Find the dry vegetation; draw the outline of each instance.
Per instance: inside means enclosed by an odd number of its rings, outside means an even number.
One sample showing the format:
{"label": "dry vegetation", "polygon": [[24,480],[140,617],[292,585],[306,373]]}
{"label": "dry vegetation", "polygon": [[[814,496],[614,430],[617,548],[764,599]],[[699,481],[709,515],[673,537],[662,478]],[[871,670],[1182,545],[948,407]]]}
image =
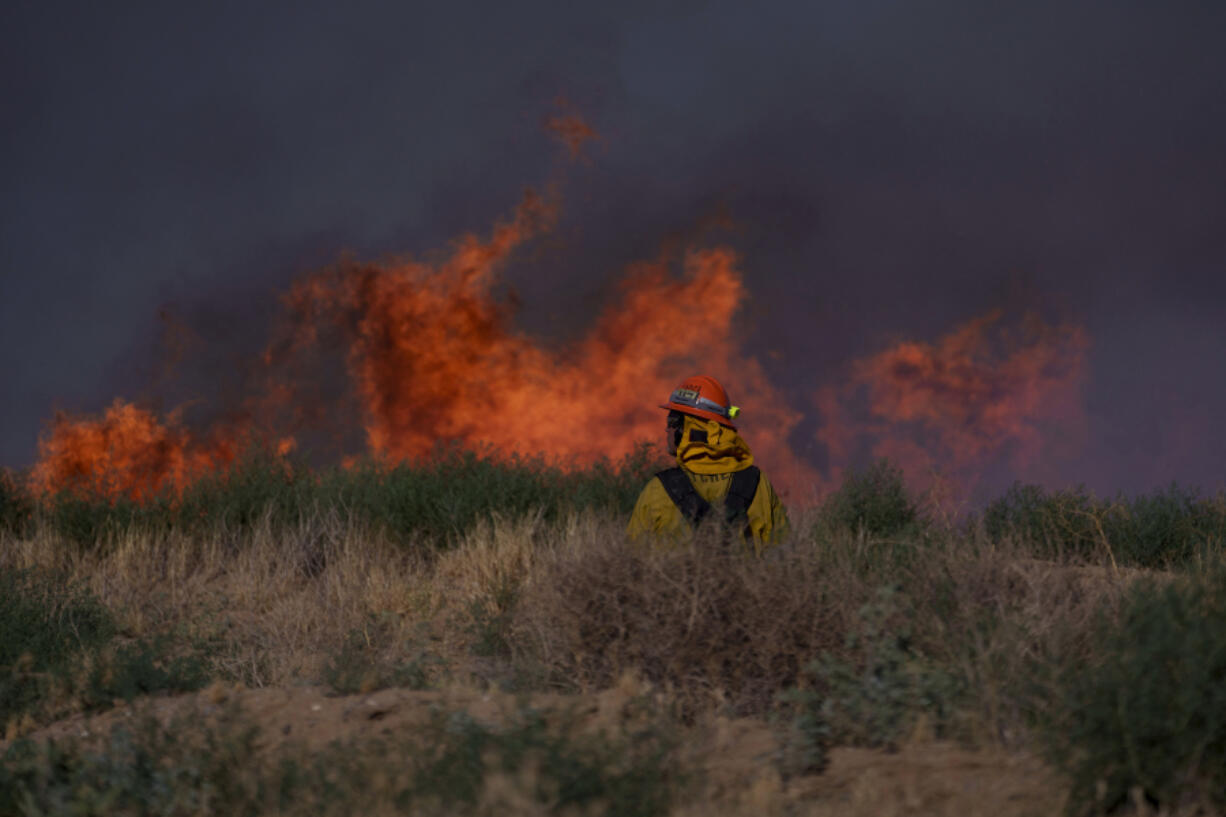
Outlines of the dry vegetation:
{"label": "dry vegetation", "polygon": [[[518,670],[550,690],[587,692],[608,688],[626,673],[637,673],[689,710],[716,708],[739,716],[768,713],[778,691],[799,682],[804,666],[821,652],[840,653],[861,609],[879,589],[905,580],[912,607],[906,611],[918,651],[943,661],[968,661],[966,633],[987,616],[998,621],[991,642],[979,642],[964,669],[988,687],[999,685],[1034,655],[1075,649],[1093,614],[1142,571],[1062,565],[1030,558],[1022,548],[972,537],[939,544],[895,543],[846,532],[832,539],[790,542],[755,560],[731,549],[707,549],[701,536],[685,547],[659,551],[625,542],[619,520],[583,513],[554,525],[532,518],[479,524],[452,549],[425,556],[334,516],[291,530],[275,530],[265,524],[245,533],[241,543],[224,529],[209,538],[124,532],[100,549],[84,552],[46,535],[7,543],[0,567],[45,569],[87,589],[116,615],[122,635],[138,639],[171,633],[208,642],[212,674],[257,688],[319,681],[328,663],[356,639],[369,647],[373,666],[418,648],[436,658],[436,674],[488,682],[515,682]],[[1010,725],[1007,718],[981,727],[1002,734]]]}
{"label": "dry vegetation", "polygon": [[[796,536],[758,560],[702,531],[689,545],[662,550],[626,542],[618,514],[592,509],[545,515],[487,515],[446,543],[414,540],[331,510],[289,525],[269,514],[247,526],[184,530],[118,529],[85,548],[49,524],[2,536],[0,574],[49,576],[95,600],[113,625],[97,650],[56,665],[64,676],[6,717],[7,779],[35,799],[0,801],[0,808],[32,813],[23,803],[74,803],[86,813],[264,813],[679,814],[1033,814],[1150,806],[1156,799],[1139,779],[1122,776],[1124,797],[1079,790],[1076,758],[1063,768],[1049,747],[1052,730],[1082,728],[1059,709],[1069,667],[1101,665],[1103,626],[1125,614],[1132,585],[1162,587],[1211,570],[1207,562],[1172,573],[1051,554],[1021,537],[918,525],[884,534],[832,523],[830,508],[795,517]],[[1169,814],[1217,803],[1212,771],[1194,767],[1160,802]],[[216,798],[125,807],[153,790],[141,763],[181,774],[160,789],[213,790]],[[127,646],[156,644],[152,666],[129,671],[119,658]],[[101,780],[125,781],[111,801],[80,799]],[[174,659],[198,668],[186,681],[163,669]],[[1215,732],[1196,750],[1212,760],[1219,750]],[[56,622],[81,615],[58,601]]]}

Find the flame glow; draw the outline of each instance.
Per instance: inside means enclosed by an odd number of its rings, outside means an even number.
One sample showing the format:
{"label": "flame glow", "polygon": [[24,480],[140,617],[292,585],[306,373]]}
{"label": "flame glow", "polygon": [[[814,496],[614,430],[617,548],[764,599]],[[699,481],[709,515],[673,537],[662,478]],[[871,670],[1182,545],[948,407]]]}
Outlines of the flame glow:
{"label": "flame glow", "polygon": [[60,413],[53,419],[49,433],[40,440],[38,461],[31,476],[32,485],[40,492],[67,490],[115,499],[146,500],[164,491],[180,491],[189,483],[209,471],[231,462],[237,454],[237,447],[232,440],[219,439],[204,444],[181,426],[176,412],[162,421],[151,413],[118,399],[98,418],[72,418]]}
{"label": "flame glow", "polygon": [[[531,194],[486,236],[464,235],[433,261],[404,259],[383,263],[348,261],[301,278],[284,297],[284,311],[260,363],[263,388],[241,406],[242,422],[221,423],[196,434],[186,429],[176,411],[165,418],[118,400],[100,418],[56,416],[41,441],[30,483],[39,491],[76,490],[137,500],[180,490],[202,474],[232,462],[249,439],[268,441],[268,450],[285,456],[302,428],[326,426],[336,439],[361,437],[364,450],[386,464],[421,461],[444,445],[458,445],[498,456],[527,455],[569,467],[625,456],[644,441],[663,441],[663,415],[657,406],[684,377],[701,372],[718,376],[742,411],[741,429],[773,482],[794,499],[810,500],[845,468],[869,455],[890,457],[913,476],[938,468],[965,475],[1002,456],[1020,467],[1035,462],[1052,434],[1066,434],[1081,421],[1080,385],[1085,374],[1088,339],[1083,329],[1028,320],[1019,330],[1004,329],[996,312],[970,322],[933,343],[906,341],[852,364],[845,383],[818,388],[814,406],[823,418],[817,437],[829,457],[825,474],[794,450],[792,439],[808,408],[797,394],[809,389],[804,372],[794,372],[788,395],[772,384],[758,360],[745,352],[732,323],[746,296],[737,253],[726,247],[691,248],[631,267],[619,291],[580,337],[562,346],[546,346],[514,326],[512,305],[495,294],[499,273],[524,244],[555,224],[559,210],[556,201]],[[576,156],[595,133],[583,120],[564,111],[547,123]],[[322,385],[316,361],[321,356],[343,359],[345,386]],[[352,461],[355,445],[339,452],[343,462]]]}
{"label": "flame glow", "polygon": [[368,449],[392,463],[426,457],[442,442],[509,454],[538,455],[566,464],[586,464],[601,457],[620,458],[643,441],[662,437],[662,415],[656,406],[691,369],[737,372],[728,383],[760,430],[756,445],[790,462],[785,438],[801,417],[772,391],[758,363],[741,355],[732,339],[731,322],[744,294],[735,254],[727,249],[692,250],[684,256],[682,275],[671,274],[665,260],[632,269],[619,300],[595,320],[589,333],[566,348],[548,349],[511,327],[510,310],[490,294],[496,270],[549,213],[537,199],[528,198],[510,222],[498,226],[487,240],[468,236],[457,242],[451,255],[435,266],[409,260],[390,265],[346,264],[302,281],[289,296],[292,357],[338,329],[347,342],[350,371],[363,408]]}
{"label": "flame glow", "polygon": [[1057,436],[1075,434],[1084,423],[1080,391],[1086,372],[1089,337],[1083,328],[1069,325],[1048,325],[1032,315],[1017,329],[1000,326],[1001,313],[995,311],[958,327],[933,343],[906,341],[854,363],[848,383],[819,390],[816,400],[825,422],[818,435],[835,465],[853,462],[866,446],[875,457],[888,457],[915,479],[939,469],[966,482],[974,480],[975,472],[989,462],[1003,458],[1018,470],[1032,466],[1044,454],[1045,444]]}

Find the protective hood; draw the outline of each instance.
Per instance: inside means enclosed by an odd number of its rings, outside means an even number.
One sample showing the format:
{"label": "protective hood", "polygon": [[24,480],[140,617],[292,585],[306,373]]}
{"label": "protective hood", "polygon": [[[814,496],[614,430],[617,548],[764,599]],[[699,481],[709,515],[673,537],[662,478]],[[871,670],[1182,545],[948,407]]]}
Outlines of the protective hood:
{"label": "protective hood", "polygon": [[753,464],[754,458],[748,446],[735,430],[714,421],[703,419],[685,414],[682,437],[676,456],[678,464],[684,469],[699,474],[722,474],[744,470]]}

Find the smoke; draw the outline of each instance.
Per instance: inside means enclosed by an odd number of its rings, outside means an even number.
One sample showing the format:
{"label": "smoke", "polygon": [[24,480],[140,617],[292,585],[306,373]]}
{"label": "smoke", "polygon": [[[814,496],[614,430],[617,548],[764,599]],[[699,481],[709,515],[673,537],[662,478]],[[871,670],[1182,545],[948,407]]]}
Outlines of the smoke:
{"label": "smoke", "polygon": [[[120,10],[81,4],[6,4],[0,54],[6,91],[0,234],[3,259],[0,346],[8,400],[0,401],[0,461],[29,463],[51,406],[103,411],[119,393],[159,418],[180,405],[180,425],[205,438],[217,415],[239,410],[299,437],[302,452],[367,450],[366,397],[354,384],[343,320],[287,370],[268,372],[259,364],[278,314],[267,290],[287,291],[296,275],[326,266],[344,246],[365,260],[435,248],[470,230],[487,239],[495,215],[510,210],[525,180],[545,179],[560,157],[541,149],[539,125],[551,122],[563,150],[594,157],[575,166],[556,227],[512,252],[490,290],[508,330],[563,359],[617,299],[624,270],[656,255],[665,237],[723,209],[735,219],[736,234],[685,242],[667,255],[669,276],[682,277],[686,247],[732,249],[743,290],[733,344],[784,394],[781,403],[802,416],[788,442],[827,479],[842,463],[827,445],[844,444],[848,464],[872,456],[881,422],[866,394],[842,399],[853,443],[816,435],[829,424],[812,394],[858,380],[854,363],[906,341],[939,346],[945,333],[1001,306],[1000,326],[1016,326],[1026,312],[1072,317],[1094,341],[1084,387],[1089,413],[1083,436],[1036,422],[1045,438],[1075,442],[1083,455],[1048,474],[1060,442],[1020,465],[1011,442],[996,453],[998,475],[1087,483],[1098,491],[1145,490],[1173,479],[1210,486],[1221,483],[1226,436],[1216,431],[1226,392],[1215,371],[1226,350],[1226,230],[1226,108],[1222,103],[1224,3],[1188,0],[1166,3],[1043,0],[988,10],[964,0],[846,4],[517,4],[486,8],[302,1],[294,5],[138,4]],[[165,382],[146,390],[142,367],[151,336],[149,316],[170,301],[201,340]],[[937,461],[951,445],[909,420]],[[603,138],[594,144],[574,111],[583,110]],[[265,381],[294,383],[294,403]],[[563,93],[575,107],[550,104]]]}
{"label": "smoke", "polygon": [[[421,461],[452,444],[500,457],[529,456],[573,468],[622,456],[660,436],[663,418],[657,404],[689,373],[716,374],[743,410],[743,431],[770,475],[790,498],[805,502],[830,486],[842,470],[873,456],[891,457],[914,478],[941,472],[972,486],[978,473],[1002,459],[1023,470],[1037,462],[1051,441],[1076,438],[1086,422],[1081,397],[1089,338],[1081,326],[1047,324],[1034,314],[1011,324],[998,312],[970,320],[934,341],[906,340],[844,365],[838,376],[798,401],[796,383],[813,382],[814,372],[800,369],[785,383],[776,382],[738,329],[749,296],[741,256],[730,246],[697,240],[670,244],[654,258],[628,265],[620,285],[580,334],[566,341],[535,339],[517,324],[515,298],[496,286],[509,265],[556,228],[563,206],[555,185],[544,195],[529,192],[514,210],[483,234],[464,233],[434,255],[369,263],[351,259],[299,277],[287,291],[247,394],[220,419],[190,431],[178,409],[164,417],[119,400],[99,417],[56,416],[40,443],[33,481],[41,490],[78,489],[141,500],[164,490],[179,490],[206,471],[228,463],[251,441],[263,440],[284,454],[305,440],[332,439],[335,460],[363,453],[387,464]],[[575,155],[596,131],[570,113],[570,126],[549,125]],[[819,451],[797,439],[806,423],[816,422]],[[186,346],[175,346],[168,357],[182,357]],[[332,383],[338,365],[343,386]]]}
{"label": "smoke", "polygon": [[903,341],[852,364],[847,382],[819,389],[816,399],[824,420],[818,435],[837,471],[867,453],[892,460],[921,485],[939,476],[969,490],[988,467],[1004,461],[1016,478],[1025,475],[1058,444],[1064,457],[1085,444],[1084,390],[1090,338],[1084,328],[1073,325],[1049,325],[1033,314],[1012,325],[1002,325],[1002,313],[998,310],[958,326],[933,342]]}

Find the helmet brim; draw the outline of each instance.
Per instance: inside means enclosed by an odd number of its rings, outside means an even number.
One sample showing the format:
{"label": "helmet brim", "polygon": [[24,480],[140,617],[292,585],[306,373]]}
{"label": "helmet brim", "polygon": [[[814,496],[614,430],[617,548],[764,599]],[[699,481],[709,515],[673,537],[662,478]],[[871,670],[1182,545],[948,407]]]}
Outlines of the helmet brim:
{"label": "helmet brim", "polygon": [[726,418],[717,414],[702,409],[671,402],[659,405],[660,408],[672,411],[675,411],[702,419],[714,421],[731,429],[737,432],[737,427]]}

